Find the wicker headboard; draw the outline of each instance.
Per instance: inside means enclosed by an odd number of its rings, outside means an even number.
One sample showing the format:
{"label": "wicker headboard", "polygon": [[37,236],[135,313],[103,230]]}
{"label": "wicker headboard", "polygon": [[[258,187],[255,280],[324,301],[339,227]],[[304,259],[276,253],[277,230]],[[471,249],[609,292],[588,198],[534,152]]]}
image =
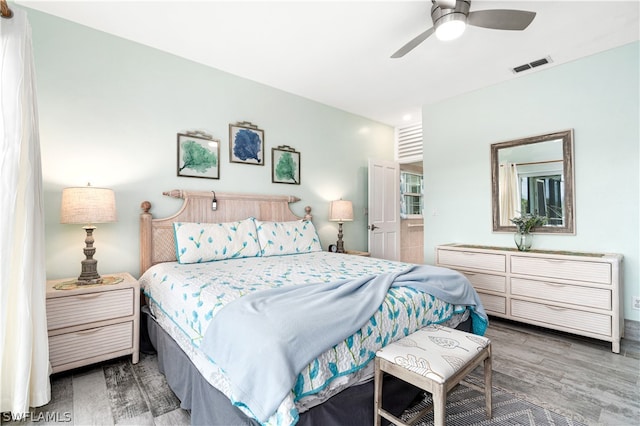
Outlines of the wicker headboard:
{"label": "wicker headboard", "polygon": [[148,268],[157,263],[172,261],[176,261],[173,222],[190,222],[213,223],[238,221],[249,217],[253,217],[265,221],[274,221],[311,220],[311,210],[309,206],[305,207],[305,217],[299,217],[290,210],[289,203],[296,202],[301,199],[293,196],[227,193],[216,193],[217,209],[212,211],[213,192],[177,190],[171,190],[162,194],[175,198],[180,198],[184,200],[180,209],[174,215],[164,218],[154,219],[150,213],[151,205],[150,201],[145,201],[141,204],[142,212],[140,218],[140,274],[144,273]]}

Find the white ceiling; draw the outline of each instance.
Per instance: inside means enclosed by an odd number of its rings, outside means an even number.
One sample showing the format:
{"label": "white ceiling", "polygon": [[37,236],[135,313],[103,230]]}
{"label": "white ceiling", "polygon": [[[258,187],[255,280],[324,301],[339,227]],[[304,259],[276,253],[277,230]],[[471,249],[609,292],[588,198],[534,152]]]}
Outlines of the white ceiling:
{"label": "white ceiling", "polygon": [[[529,27],[523,32],[500,31],[469,27],[461,39],[451,42],[441,42],[432,36],[402,59],[390,59],[390,55],[419,33],[432,26],[430,15],[431,1],[148,1],[43,1],[21,0],[16,3],[159,49],[243,77],[344,110],[391,125],[402,125],[405,115],[411,115],[409,122],[419,121],[421,106],[554,66],[637,40],[640,36],[639,1],[471,1],[471,11],[498,8],[536,11],[537,16]],[[514,75],[510,68],[548,56],[552,57],[552,64]]]}

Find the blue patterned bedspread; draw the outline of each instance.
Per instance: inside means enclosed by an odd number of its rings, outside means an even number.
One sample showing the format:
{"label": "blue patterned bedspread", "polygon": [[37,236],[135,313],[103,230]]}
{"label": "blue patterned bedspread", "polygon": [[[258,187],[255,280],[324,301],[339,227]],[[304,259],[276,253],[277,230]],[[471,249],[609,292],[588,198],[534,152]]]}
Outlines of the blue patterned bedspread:
{"label": "blue patterned bedspread", "polygon": [[[226,304],[254,291],[308,283],[332,282],[406,270],[411,264],[371,258],[322,252],[297,255],[249,258],[218,261],[200,264],[182,265],[173,262],[155,265],[140,278],[141,286],[151,302],[151,310],[160,311],[178,327],[194,348],[199,348],[209,324]],[[296,400],[300,403],[334,388],[340,390],[346,379],[366,366],[379,348],[403,337],[428,324],[460,320],[467,307],[448,303],[429,294],[406,287],[390,288],[384,300],[367,322],[352,335],[325,351],[302,369],[297,378],[292,390],[275,413],[265,424],[282,425],[296,424],[298,414]],[[234,403],[238,403],[228,389],[221,389]],[[247,413],[252,415],[246,407],[240,406]]]}
{"label": "blue patterned bedspread", "polygon": [[[447,302],[471,306],[473,323],[478,323],[477,332],[483,335],[488,320],[478,296],[469,282],[462,274],[446,268],[424,265],[416,265],[404,271],[308,285],[289,286],[252,293],[225,306],[207,329],[201,349],[224,370],[230,379],[235,399],[248,408],[260,422],[265,422],[277,409],[279,404],[293,387],[296,377],[303,367],[327,349],[348,338],[371,319],[391,287],[405,287],[437,296]],[[370,350],[368,357],[373,358],[376,354]]]}

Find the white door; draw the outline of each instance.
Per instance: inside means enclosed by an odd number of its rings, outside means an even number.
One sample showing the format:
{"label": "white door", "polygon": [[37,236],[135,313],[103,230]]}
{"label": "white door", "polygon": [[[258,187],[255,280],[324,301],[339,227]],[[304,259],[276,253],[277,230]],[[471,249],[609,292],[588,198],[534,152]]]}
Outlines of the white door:
{"label": "white door", "polygon": [[372,257],[394,260],[400,260],[400,198],[399,194],[400,184],[400,172],[398,163],[394,162],[369,159],[368,180],[368,249]]}

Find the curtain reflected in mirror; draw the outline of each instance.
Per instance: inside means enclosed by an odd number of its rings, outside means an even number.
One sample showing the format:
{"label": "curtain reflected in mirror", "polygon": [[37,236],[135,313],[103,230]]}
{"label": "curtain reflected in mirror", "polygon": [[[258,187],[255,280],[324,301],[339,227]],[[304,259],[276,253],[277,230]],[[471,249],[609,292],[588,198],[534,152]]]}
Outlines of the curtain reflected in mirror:
{"label": "curtain reflected in mirror", "polygon": [[501,226],[511,226],[510,218],[520,215],[519,211],[521,210],[521,198],[519,188],[517,169],[517,165],[513,163],[500,163],[499,172],[499,192],[500,206],[499,204]]}
{"label": "curtain reflected in mirror", "polygon": [[547,224],[542,227],[536,228],[536,232],[561,233],[574,233],[573,166],[573,138],[572,130],[559,132],[499,143],[491,145],[493,208],[493,230],[500,232],[512,232],[516,229],[510,219],[527,214],[543,216],[547,217]]}

